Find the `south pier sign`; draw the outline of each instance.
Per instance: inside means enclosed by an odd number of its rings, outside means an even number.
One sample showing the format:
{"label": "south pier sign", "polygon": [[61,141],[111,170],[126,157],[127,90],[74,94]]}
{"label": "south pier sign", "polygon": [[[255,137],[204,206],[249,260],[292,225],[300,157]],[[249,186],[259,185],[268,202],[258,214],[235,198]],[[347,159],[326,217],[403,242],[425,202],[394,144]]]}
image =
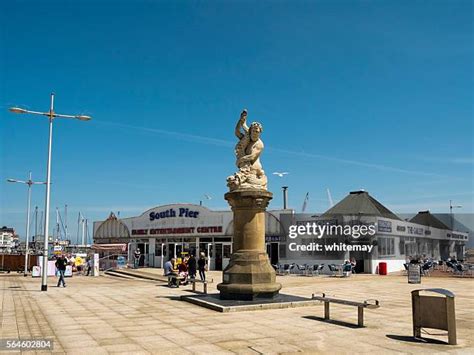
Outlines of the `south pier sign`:
{"label": "south pier sign", "polygon": [[153,221],[158,219],[169,218],[181,217],[188,218],[198,218],[199,212],[200,211],[195,211],[191,210],[188,208],[181,208],[173,209],[175,208],[171,208],[163,211],[156,211],[158,212],[153,211],[149,213],[149,217],[150,221]]}

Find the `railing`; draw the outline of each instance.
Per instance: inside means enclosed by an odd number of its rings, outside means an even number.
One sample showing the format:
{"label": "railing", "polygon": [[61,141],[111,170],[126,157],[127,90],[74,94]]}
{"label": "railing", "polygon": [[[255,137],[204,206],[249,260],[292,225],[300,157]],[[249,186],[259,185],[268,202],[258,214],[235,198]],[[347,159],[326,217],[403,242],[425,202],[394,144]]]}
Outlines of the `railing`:
{"label": "railing", "polygon": [[[119,267],[118,266],[118,257],[125,257],[126,261],[128,259],[127,258],[125,254],[111,254],[113,255],[108,255],[101,258],[99,258],[99,268],[101,271],[105,271]],[[125,264],[128,264],[128,260],[127,263]]]}

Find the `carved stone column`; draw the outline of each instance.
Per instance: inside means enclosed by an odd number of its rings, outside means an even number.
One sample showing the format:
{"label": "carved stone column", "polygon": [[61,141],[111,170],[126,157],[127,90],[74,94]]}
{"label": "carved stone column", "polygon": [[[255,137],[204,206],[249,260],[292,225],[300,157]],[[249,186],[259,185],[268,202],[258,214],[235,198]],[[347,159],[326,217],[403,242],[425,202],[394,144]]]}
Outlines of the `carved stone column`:
{"label": "carved stone column", "polygon": [[278,294],[282,284],[276,283],[276,274],[271,264],[265,249],[265,210],[272,197],[272,193],[265,190],[255,189],[238,189],[225,194],[225,198],[231,206],[233,211],[233,223],[234,227],[233,250],[229,264],[223,272],[223,282],[217,285],[221,299],[246,300],[252,300],[256,298],[271,298]]}

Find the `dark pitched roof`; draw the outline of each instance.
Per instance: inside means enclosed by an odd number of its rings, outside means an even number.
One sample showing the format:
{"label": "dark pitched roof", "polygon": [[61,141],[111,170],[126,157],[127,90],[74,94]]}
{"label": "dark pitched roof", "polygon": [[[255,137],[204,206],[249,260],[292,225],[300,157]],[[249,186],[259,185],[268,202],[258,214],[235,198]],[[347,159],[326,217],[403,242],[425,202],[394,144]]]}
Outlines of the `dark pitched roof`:
{"label": "dark pitched roof", "polygon": [[434,216],[428,211],[420,211],[417,215],[410,219],[410,222],[432,227],[447,230],[451,229],[449,227]]}
{"label": "dark pitched roof", "polygon": [[[452,215],[448,213],[437,213],[432,215],[450,228],[450,230],[465,232],[466,233],[470,233],[470,235],[474,235],[474,226],[473,228],[474,220],[474,216],[470,216],[466,219],[467,214],[454,214]],[[459,221],[462,217],[463,222]]]}
{"label": "dark pitched roof", "polygon": [[342,200],[323,214],[323,216],[336,215],[370,215],[383,217],[393,219],[400,220],[400,218],[371,196],[365,191],[353,191]]}

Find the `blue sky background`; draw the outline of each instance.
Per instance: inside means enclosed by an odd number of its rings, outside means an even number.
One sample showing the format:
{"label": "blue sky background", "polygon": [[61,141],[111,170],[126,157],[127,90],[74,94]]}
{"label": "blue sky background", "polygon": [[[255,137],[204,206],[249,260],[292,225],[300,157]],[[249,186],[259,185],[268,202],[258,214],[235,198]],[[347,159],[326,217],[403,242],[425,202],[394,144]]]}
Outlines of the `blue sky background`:
{"label": "blue sky background", "polygon": [[[235,143],[234,126],[243,107],[249,109],[249,121],[261,121],[264,127],[263,140],[266,146],[262,159],[274,197],[270,208],[281,208],[281,185],[289,185],[290,206],[300,211],[306,192],[310,192],[309,211],[322,212],[328,208],[327,187],[337,202],[351,190],[363,188],[395,212],[416,212],[423,209],[449,213],[449,199],[463,206],[461,212],[473,212],[473,10],[471,1],[139,1],[4,1],[0,3],[0,151],[0,225],[13,226],[23,236],[26,204],[26,186],[4,182],[8,178],[26,179],[29,169],[36,180],[45,179],[48,125],[44,117],[14,115],[6,109],[15,105],[42,111],[48,110],[50,91],[56,92],[56,112],[70,114],[81,113],[93,116],[92,122],[55,120],[52,168],[52,209],[69,204],[69,228],[74,237],[79,210],[91,221],[105,219],[110,211],[120,211],[122,217],[137,215],[154,206],[176,202],[199,203],[207,193],[213,198],[204,203],[212,209],[225,209],[226,177],[235,171],[233,149]],[[44,186],[34,186],[32,205],[44,209]],[[272,175],[273,171],[289,171],[283,179]]]}

